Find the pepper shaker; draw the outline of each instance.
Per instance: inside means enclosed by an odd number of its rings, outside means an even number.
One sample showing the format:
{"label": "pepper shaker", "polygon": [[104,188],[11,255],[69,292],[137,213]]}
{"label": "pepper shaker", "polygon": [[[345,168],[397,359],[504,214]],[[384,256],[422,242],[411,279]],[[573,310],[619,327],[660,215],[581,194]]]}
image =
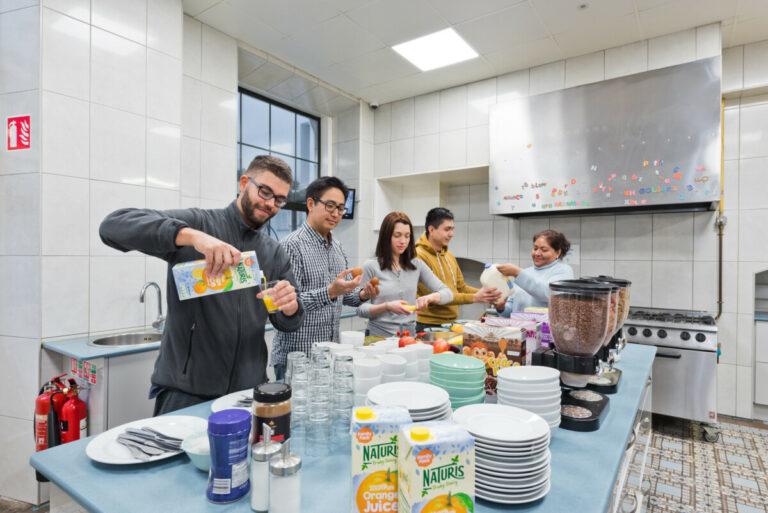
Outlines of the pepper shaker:
{"label": "pepper shaker", "polygon": [[270,474],[269,479],[269,513],[301,513],[301,482],[300,478],[301,458],[298,454],[290,453],[290,438],[283,442],[280,455],[272,456],[269,465]]}
{"label": "pepper shaker", "polygon": [[264,423],[263,428],[264,437],[262,441],[253,446],[250,472],[251,490],[251,507],[254,512],[261,513],[267,513],[269,505],[269,460],[280,451],[280,444],[272,441],[271,437],[272,431],[268,424]]}

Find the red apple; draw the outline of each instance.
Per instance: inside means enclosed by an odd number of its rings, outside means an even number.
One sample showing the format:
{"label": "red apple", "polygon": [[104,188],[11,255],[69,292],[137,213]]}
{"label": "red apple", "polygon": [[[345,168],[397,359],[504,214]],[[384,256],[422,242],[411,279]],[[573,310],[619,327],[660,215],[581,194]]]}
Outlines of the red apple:
{"label": "red apple", "polygon": [[400,348],[417,343],[417,340],[412,337],[408,336],[404,336],[399,339],[399,343],[398,345]]}
{"label": "red apple", "polygon": [[433,344],[433,354],[445,352],[450,350],[450,345],[447,340],[443,339],[437,339]]}

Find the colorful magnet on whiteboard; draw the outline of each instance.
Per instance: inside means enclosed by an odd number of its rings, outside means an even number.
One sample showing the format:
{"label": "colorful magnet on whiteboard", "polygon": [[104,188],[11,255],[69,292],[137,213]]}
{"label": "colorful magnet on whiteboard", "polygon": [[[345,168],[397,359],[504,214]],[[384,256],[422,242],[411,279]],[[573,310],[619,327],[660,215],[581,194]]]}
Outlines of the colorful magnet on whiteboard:
{"label": "colorful magnet on whiteboard", "polygon": [[687,190],[690,191],[692,191],[694,189],[693,185],[688,184],[690,185],[687,186]]}
{"label": "colorful magnet on whiteboard", "polygon": [[671,183],[670,182],[670,178],[669,180],[668,178],[663,181],[667,184]]}
{"label": "colorful magnet on whiteboard", "polygon": [[682,192],[679,197],[679,200],[682,201],[685,199],[684,195]]}
{"label": "colorful magnet on whiteboard", "polygon": [[673,172],[676,173],[679,171],[679,166],[675,166],[673,169]]}
{"label": "colorful magnet on whiteboard", "polygon": [[575,184],[576,183],[576,179],[574,178],[571,179],[571,184]]}
{"label": "colorful magnet on whiteboard", "polygon": [[673,178],[678,179],[678,180],[682,178],[682,175],[679,173],[675,173],[673,176]]}
{"label": "colorful magnet on whiteboard", "polygon": [[597,165],[593,164],[590,169],[592,171],[597,171]]}
{"label": "colorful magnet on whiteboard", "polygon": [[643,161],[643,167],[647,167],[649,164],[650,163],[646,160],[647,161]]}
{"label": "colorful magnet on whiteboard", "polygon": [[702,166],[697,166],[696,169],[696,171],[705,171],[706,169],[706,167]]}
{"label": "colorful magnet on whiteboard", "polygon": [[633,181],[637,180],[637,175],[633,174],[632,173],[631,178]]}

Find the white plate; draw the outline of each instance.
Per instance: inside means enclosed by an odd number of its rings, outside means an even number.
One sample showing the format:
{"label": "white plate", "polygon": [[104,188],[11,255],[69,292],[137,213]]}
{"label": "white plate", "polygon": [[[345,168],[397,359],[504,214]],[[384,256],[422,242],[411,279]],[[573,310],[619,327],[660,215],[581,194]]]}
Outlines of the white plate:
{"label": "white plate", "polygon": [[550,465],[551,459],[551,453],[547,450],[539,459],[532,461],[528,461],[524,463],[516,463],[515,460],[509,460],[501,458],[497,458],[496,455],[488,455],[476,451],[476,462],[479,462],[481,466],[487,469],[491,468],[500,471],[515,473],[525,473],[538,471]]}
{"label": "white plate", "polygon": [[431,384],[419,382],[390,382],[375,386],[369,390],[367,396],[372,403],[380,405],[404,405],[410,412],[420,412],[438,409],[450,402],[449,394],[444,390]]}
{"label": "white plate", "polygon": [[517,451],[541,446],[542,445],[548,445],[551,436],[547,434],[537,439],[523,442],[507,442],[481,436],[477,435],[472,435],[475,439],[476,443],[501,447],[507,450]]}
{"label": "white plate", "polygon": [[528,455],[534,455],[542,451],[548,447],[549,441],[548,439],[531,446],[523,447],[512,447],[491,443],[475,438],[475,447],[487,452],[492,451],[497,451],[511,457],[524,457]]}
{"label": "white plate", "polygon": [[543,412],[548,413],[555,410],[559,410],[561,405],[560,398],[547,402],[543,402],[536,404],[528,404],[511,400],[505,398],[499,397],[498,402],[499,404],[512,406],[527,410],[536,413]]}
{"label": "white plate", "polygon": [[514,493],[522,493],[537,489],[544,485],[550,476],[550,469],[546,468],[545,470],[531,477],[527,477],[520,479],[497,474],[484,474],[480,472],[476,472],[475,476],[476,484],[479,480],[481,487],[489,488],[493,487],[497,491],[508,491]]}
{"label": "white plate", "polygon": [[432,419],[438,417],[444,417],[447,413],[452,413],[452,409],[450,403],[445,406],[445,407],[435,410],[428,412],[430,413],[415,412],[411,413],[412,420],[417,421],[422,421],[426,419]]}
{"label": "white plate", "polygon": [[211,410],[213,413],[227,409],[240,409],[251,412],[253,407],[245,407],[235,406],[239,399],[244,398],[253,398],[253,389],[251,388],[229,394],[216,399],[211,405]]}
{"label": "white plate", "polygon": [[541,366],[518,366],[514,367],[506,367],[500,370],[497,375],[498,380],[519,383],[531,383],[546,384],[552,382],[559,382],[560,376],[560,371],[549,367]]}
{"label": "white plate", "polygon": [[476,468],[488,474],[500,475],[502,474],[512,479],[517,479],[530,478],[540,474],[550,469],[549,463],[540,466],[536,468],[529,468],[519,469],[515,468],[511,469],[498,466],[498,462],[487,462],[483,460],[476,460]]}
{"label": "white plate", "polygon": [[487,451],[475,447],[476,454],[476,458],[490,464],[494,464],[498,463],[512,469],[538,468],[551,460],[551,454],[547,448],[532,456],[519,457],[514,455],[509,455],[496,451]]}
{"label": "white plate", "polygon": [[481,488],[476,488],[476,496],[480,498],[491,502],[505,504],[522,504],[535,501],[545,496],[549,491],[551,486],[550,481],[547,481],[544,487],[527,495],[500,494],[486,491]]}
{"label": "white plate", "polygon": [[500,399],[511,402],[517,402],[523,404],[532,404],[534,405],[544,403],[548,403],[561,400],[561,394],[559,390],[553,393],[520,394],[522,393],[504,391],[503,389],[497,387],[497,394]]}
{"label": "white plate", "polygon": [[473,435],[478,435],[484,438],[506,442],[523,442],[537,440],[549,433],[549,426],[540,416],[519,408],[497,404],[474,404],[457,409],[454,413],[454,420],[461,424]]}
{"label": "white plate", "polygon": [[124,433],[127,427],[133,428],[150,427],[166,435],[183,439],[190,435],[207,429],[207,419],[191,416],[160,416],[134,421],[118,426],[100,434],[90,441],[86,448],[86,453],[89,458],[97,462],[117,465],[134,464],[157,461],[172,457],[183,452],[182,450],[164,453],[150,458],[145,461],[134,458],[128,448],[117,442],[118,435]]}

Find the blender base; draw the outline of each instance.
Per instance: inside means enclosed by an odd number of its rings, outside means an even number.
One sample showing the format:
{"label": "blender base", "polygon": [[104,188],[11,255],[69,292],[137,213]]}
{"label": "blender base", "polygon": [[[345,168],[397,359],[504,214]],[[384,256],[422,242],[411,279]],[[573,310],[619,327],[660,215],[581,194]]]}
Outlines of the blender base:
{"label": "blender base", "polygon": [[574,390],[565,388],[562,390],[561,403],[561,411],[567,410],[567,406],[576,406],[584,408],[590,412],[590,416],[582,418],[561,414],[561,419],[560,428],[576,431],[585,432],[589,432],[598,430],[609,409],[610,401],[608,397],[598,393],[602,397],[596,401],[588,401],[575,398],[570,393]]}

